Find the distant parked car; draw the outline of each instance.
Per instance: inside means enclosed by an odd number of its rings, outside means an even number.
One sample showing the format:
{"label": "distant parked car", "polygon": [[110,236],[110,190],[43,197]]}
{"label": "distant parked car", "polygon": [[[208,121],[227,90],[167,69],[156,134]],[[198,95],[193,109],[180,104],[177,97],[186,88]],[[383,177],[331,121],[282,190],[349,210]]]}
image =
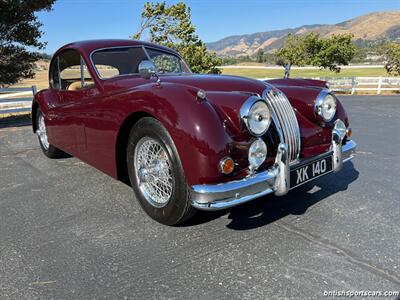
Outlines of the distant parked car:
{"label": "distant parked car", "polygon": [[131,185],[143,209],[156,221],[170,225],[182,222],[192,215],[195,210],[213,210],[231,207],[270,193],[280,196],[292,189],[323,175],[340,170],[342,164],[353,157],[357,145],[350,138],[351,132],[347,115],[340,102],[323,81],[296,79],[282,79],[265,82],[235,76],[205,75],[193,74],[178,53],[165,47],[145,42],[129,40],[98,40],[71,43],[58,50],[52,59],[49,72],[49,88],[36,94],[32,104],[33,130],[37,135],[44,154],[51,158],[61,157],[65,152],[71,154],[113,177]]}

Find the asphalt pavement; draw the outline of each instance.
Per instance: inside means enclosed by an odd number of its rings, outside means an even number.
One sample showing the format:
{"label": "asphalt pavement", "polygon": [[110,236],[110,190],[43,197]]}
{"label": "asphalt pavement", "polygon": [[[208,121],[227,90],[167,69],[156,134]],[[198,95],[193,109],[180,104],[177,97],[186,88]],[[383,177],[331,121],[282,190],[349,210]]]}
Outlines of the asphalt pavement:
{"label": "asphalt pavement", "polygon": [[399,291],[400,284],[400,96],[342,96],[342,101],[349,114],[354,138],[358,144],[358,154],[352,163],[346,163],[341,173],[328,175],[290,192],[284,197],[267,196],[244,205],[220,212],[200,212],[191,222],[179,227],[169,227],[158,224],[145,215],[136,201],[130,187],[105,175],[75,158],[49,160],[42,154],[37,139],[26,122],[0,123],[0,299],[98,299],[102,298],[133,299],[323,299],[326,291]]}

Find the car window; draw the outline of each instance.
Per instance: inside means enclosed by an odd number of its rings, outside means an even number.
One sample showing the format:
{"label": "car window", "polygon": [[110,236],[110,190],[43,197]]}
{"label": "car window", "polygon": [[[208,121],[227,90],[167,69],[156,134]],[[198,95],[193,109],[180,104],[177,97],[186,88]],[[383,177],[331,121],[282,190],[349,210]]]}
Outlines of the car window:
{"label": "car window", "polygon": [[119,70],[115,67],[108,65],[103,65],[97,64],[99,65],[96,65],[97,70],[101,78],[109,78],[114,77],[120,75]]}
{"label": "car window", "polygon": [[153,49],[149,48],[146,48],[147,53],[153,61],[157,69],[158,73],[162,74],[175,73],[189,73],[190,71],[187,66],[181,58],[175,55],[166,52]]}
{"label": "car window", "polygon": [[52,87],[58,89],[71,91],[78,90],[94,86],[94,83],[86,66],[81,56],[77,51],[73,50],[66,50],[59,54],[57,58],[53,61],[51,69],[51,81]]}
{"label": "car window", "polygon": [[141,61],[147,60],[147,56],[141,47],[127,47],[123,48],[114,48],[99,50],[92,54],[92,60],[95,67],[100,78],[105,79],[120,75],[134,74],[138,74],[138,67]]}

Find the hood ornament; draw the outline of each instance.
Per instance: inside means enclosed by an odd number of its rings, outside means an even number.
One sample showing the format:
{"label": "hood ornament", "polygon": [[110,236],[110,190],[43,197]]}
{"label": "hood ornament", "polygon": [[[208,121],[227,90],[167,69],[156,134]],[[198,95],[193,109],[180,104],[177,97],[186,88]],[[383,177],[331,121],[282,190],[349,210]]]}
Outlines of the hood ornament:
{"label": "hood ornament", "polygon": [[285,71],[284,72],[284,79],[288,79],[290,75],[291,65],[290,63],[286,64],[284,66]]}

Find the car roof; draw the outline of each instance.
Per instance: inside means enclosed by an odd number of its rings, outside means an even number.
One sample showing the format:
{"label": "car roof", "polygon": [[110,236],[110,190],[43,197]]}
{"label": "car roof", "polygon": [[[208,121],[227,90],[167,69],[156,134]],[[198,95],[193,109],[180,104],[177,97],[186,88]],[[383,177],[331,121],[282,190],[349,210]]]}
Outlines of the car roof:
{"label": "car roof", "polygon": [[84,53],[88,55],[92,52],[98,49],[114,47],[138,46],[146,46],[175,53],[175,54],[179,55],[177,52],[170,48],[148,42],[130,39],[100,39],[98,40],[90,40],[78,41],[70,43],[64,46],[57,50],[55,54],[67,49],[74,49],[78,50],[82,53]]}

